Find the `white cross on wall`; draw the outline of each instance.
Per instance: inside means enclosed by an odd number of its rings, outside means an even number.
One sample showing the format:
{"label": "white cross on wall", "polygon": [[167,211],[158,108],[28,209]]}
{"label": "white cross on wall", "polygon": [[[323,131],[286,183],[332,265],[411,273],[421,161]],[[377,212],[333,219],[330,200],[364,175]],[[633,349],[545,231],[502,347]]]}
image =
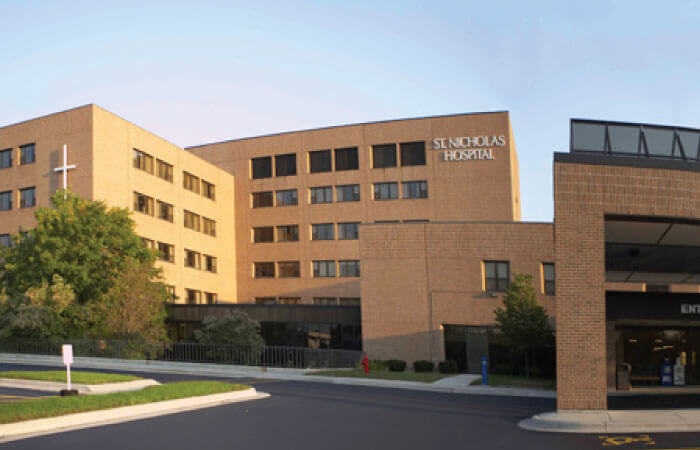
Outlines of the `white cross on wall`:
{"label": "white cross on wall", "polygon": [[63,166],[55,168],[54,171],[58,173],[59,172],[63,172],[63,181],[64,199],[67,198],[67,193],[65,192],[67,188],[68,182],[67,176],[69,171],[67,170],[76,169],[77,165],[67,165],[67,145],[63,144]]}

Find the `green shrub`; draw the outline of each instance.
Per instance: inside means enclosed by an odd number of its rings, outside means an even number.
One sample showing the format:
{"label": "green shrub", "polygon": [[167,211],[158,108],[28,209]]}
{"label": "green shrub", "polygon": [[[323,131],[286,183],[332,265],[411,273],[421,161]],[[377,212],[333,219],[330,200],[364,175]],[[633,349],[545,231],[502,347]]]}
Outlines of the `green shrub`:
{"label": "green shrub", "polygon": [[430,361],[424,360],[418,360],[413,363],[413,367],[415,372],[432,372],[434,369],[434,363]]}
{"label": "green shrub", "polygon": [[445,374],[449,374],[458,373],[459,369],[457,361],[453,360],[443,360],[438,365],[439,372]]}
{"label": "green shrub", "polygon": [[513,369],[511,365],[507,364],[496,364],[490,371],[490,373],[498,375],[513,375]]}
{"label": "green shrub", "polygon": [[406,362],[401,360],[391,359],[384,362],[387,364],[389,371],[396,372],[402,372],[406,370],[407,364]]}
{"label": "green shrub", "polygon": [[386,362],[387,361],[379,360],[370,360],[369,362],[369,366],[370,372],[375,371],[386,371],[388,370],[388,366]]}

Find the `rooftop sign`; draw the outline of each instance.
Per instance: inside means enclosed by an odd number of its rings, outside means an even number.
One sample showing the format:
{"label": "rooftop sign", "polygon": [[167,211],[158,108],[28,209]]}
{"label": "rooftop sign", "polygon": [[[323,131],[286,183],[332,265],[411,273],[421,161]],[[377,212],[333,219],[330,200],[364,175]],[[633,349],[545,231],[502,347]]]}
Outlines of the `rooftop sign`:
{"label": "rooftop sign", "polygon": [[484,135],[482,136],[467,136],[443,138],[433,138],[433,147],[434,150],[443,152],[443,160],[451,162],[469,160],[494,160],[493,147],[505,147],[505,135]]}

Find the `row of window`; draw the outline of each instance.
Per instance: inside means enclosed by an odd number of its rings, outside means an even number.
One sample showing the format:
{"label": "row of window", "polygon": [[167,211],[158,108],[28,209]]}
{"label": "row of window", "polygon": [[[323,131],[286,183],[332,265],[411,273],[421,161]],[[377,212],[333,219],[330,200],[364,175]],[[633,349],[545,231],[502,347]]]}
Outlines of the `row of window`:
{"label": "row of window", "polygon": [[[483,274],[484,280],[483,289],[488,292],[503,292],[507,290],[510,282],[510,263],[507,261],[483,261]],[[542,283],[541,288],[541,292],[546,295],[555,295],[555,267],[553,263],[541,263],[541,277]]]}
{"label": "row of window", "polygon": [[[328,149],[311,151],[307,152],[307,161],[308,173],[320,173],[336,171],[359,170],[359,164],[358,147],[347,147],[332,150]],[[279,155],[251,158],[251,178],[256,179],[269,178],[273,176],[273,166],[274,168],[274,176],[280,177],[297,175],[297,155],[293,153]],[[401,143],[398,146],[401,166],[417,166],[426,164],[425,141]],[[397,167],[397,143],[371,145],[371,158],[373,168],[382,168]]]}
{"label": "row of window", "polygon": [[[308,201],[311,204],[318,204],[338,202],[349,202],[360,201],[360,184],[351,184],[349,185],[335,185],[335,198],[333,186],[310,187]],[[264,191],[251,193],[252,208],[260,208],[276,206],[289,206],[298,204],[298,189],[288,189],[275,191]],[[401,191],[403,199],[419,199],[428,198],[428,183],[424,180],[401,182]],[[373,200],[399,199],[399,182],[382,182],[373,184]]]}
{"label": "row of window", "polygon": [[[19,160],[15,161],[20,165],[30,164],[36,162],[36,147],[34,143],[27,144],[19,146]],[[13,164],[13,156],[14,152],[12,148],[7,148],[9,149],[0,150],[0,169],[12,168]]]}
{"label": "row of window", "polygon": [[[173,165],[170,164],[160,159],[155,159],[155,167],[153,156],[137,149],[133,149],[133,167],[153,175],[154,174],[160,178],[173,184]],[[215,185],[187,172],[183,171],[183,187],[186,189],[213,200],[216,198],[215,192],[216,190]]]}
{"label": "row of window", "polygon": [[[193,250],[185,249],[184,262],[184,266],[213,273],[217,273],[218,269],[217,264],[217,258],[213,256],[199,253]],[[157,242],[147,238],[141,238],[147,248],[158,251],[158,260],[173,263],[175,262],[175,250],[174,245],[162,242]]]}
{"label": "row of window", "polygon": [[[359,260],[342,260],[338,261],[330,260],[319,260],[311,262],[311,270],[313,278],[333,278],[337,276],[345,278],[355,278],[360,277],[360,264]],[[279,262],[255,262],[253,265],[253,274],[255,279],[276,278],[299,278],[301,275],[299,261],[281,261]]]}
{"label": "row of window", "polygon": [[[335,240],[337,235],[337,240],[357,240],[359,236],[359,222],[344,222],[336,224],[330,223],[311,224],[311,240]],[[252,237],[253,243],[294,242],[299,241],[299,225],[280,225],[273,227],[274,226],[254,227],[252,230]]]}
{"label": "row of window", "polygon": [[[329,305],[352,306],[360,306],[360,298],[354,297],[342,297],[338,298],[334,297],[313,297],[313,305]],[[301,304],[301,297],[255,297],[255,304],[288,304],[296,305]]]}
{"label": "row of window", "polygon": [[8,211],[13,209],[13,203],[19,204],[19,208],[25,208],[34,207],[36,204],[36,187],[29,187],[18,190],[16,199],[14,198],[13,191],[8,191],[0,192],[0,211]]}
{"label": "row of window", "polygon": [[[149,215],[173,223],[174,221],[174,209],[173,205],[140,193],[134,191],[134,211]],[[187,210],[183,210],[183,223],[184,227],[216,237],[216,221],[199,215]]]}
{"label": "row of window", "polygon": [[218,301],[218,297],[217,293],[203,292],[199,290],[185,288],[185,300],[186,304],[216,304]]}

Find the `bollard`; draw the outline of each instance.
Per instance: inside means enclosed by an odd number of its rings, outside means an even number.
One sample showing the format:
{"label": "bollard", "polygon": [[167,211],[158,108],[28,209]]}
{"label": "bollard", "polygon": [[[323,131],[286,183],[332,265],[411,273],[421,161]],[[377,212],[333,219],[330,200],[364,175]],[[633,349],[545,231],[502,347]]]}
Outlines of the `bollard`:
{"label": "bollard", "polygon": [[488,385],[488,370],[487,357],[483,355],[481,359],[482,385]]}

